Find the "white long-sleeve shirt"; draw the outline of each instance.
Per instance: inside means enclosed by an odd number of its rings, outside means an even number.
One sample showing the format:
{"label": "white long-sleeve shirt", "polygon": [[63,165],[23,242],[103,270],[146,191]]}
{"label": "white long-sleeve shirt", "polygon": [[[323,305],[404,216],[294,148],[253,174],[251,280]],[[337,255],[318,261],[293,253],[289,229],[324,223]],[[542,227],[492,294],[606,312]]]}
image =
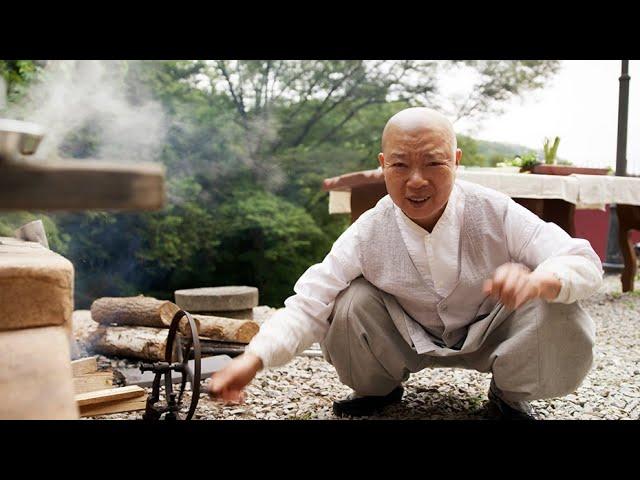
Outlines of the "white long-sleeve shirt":
{"label": "white long-sleeve shirt", "polygon": [[[337,239],[329,253],[321,263],[311,266],[294,285],[295,294],[285,301],[285,307],[262,325],[260,330],[245,350],[260,357],[265,368],[282,365],[314,343],[323,340],[329,328],[328,320],[338,294],[349,286],[350,282],[362,274],[359,252],[358,221],[356,221]],[[603,273],[600,260],[585,240],[573,239],[557,225],[545,222],[523,207],[510,199],[505,220],[507,247],[512,260],[539,271],[554,273],[561,280],[561,290],[554,302],[571,303],[589,296],[601,286]],[[432,284],[438,296],[446,297],[454,287],[457,278],[459,253],[458,249],[465,198],[458,185],[455,185],[444,212],[431,233],[414,223],[394,204],[394,210],[400,232],[408,252],[416,268],[427,284]],[[555,252],[548,259],[543,252]],[[418,313],[415,321],[422,323]]]}

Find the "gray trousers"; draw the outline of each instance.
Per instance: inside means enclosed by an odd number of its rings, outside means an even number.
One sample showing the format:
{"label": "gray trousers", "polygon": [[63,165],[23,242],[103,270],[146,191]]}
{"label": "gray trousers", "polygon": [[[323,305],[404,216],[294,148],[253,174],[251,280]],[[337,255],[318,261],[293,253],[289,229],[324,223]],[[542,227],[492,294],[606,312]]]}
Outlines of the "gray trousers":
{"label": "gray trousers", "polygon": [[592,318],[576,303],[570,304],[550,303],[535,299],[512,313],[499,304],[482,323],[487,326],[473,332],[473,338],[467,338],[459,351],[444,347],[424,354],[418,354],[409,339],[403,312],[395,297],[377,289],[361,276],[337,297],[330,320],[331,324],[327,335],[321,345],[325,359],[335,367],[340,381],[361,395],[385,395],[409,378],[410,373],[433,367],[457,367],[492,373],[494,387],[503,399],[516,402],[563,396],[573,392],[578,388],[592,366],[595,328]]}

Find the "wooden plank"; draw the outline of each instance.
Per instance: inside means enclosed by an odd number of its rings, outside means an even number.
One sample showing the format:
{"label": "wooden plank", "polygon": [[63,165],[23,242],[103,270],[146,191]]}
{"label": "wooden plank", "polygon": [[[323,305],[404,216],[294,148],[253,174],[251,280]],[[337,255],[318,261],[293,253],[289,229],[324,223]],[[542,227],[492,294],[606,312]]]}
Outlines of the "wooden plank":
{"label": "wooden plank", "polygon": [[0,210],[22,210],[77,211],[90,209],[128,211],[160,210],[165,204],[164,167],[158,164],[148,163],[119,163],[90,160],[75,161],[71,160],[41,161],[23,159],[15,162],[5,162],[0,164]]}
{"label": "wooden plank", "polygon": [[97,372],[73,377],[74,388],[75,394],[80,394],[113,388],[113,373],[109,370],[104,372]]}
{"label": "wooden plank", "polygon": [[129,386],[102,390],[78,394],[75,397],[76,402],[79,407],[83,407],[89,405],[93,405],[106,403],[139,397],[146,394],[146,392],[143,388],[133,385]]}
{"label": "wooden plank", "polygon": [[129,399],[122,401],[117,401],[96,405],[89,405],[84,407],[80,407],[80,416],[85,417],[109,414],[142,410],[146,408],[147,394],[133,399]]}
{"label": "wooden plank", "polygon": [[71,363],[73,375],[74,377],[91,373],[97,372],[97,355],[92,357],[87,357],[72,361]]}

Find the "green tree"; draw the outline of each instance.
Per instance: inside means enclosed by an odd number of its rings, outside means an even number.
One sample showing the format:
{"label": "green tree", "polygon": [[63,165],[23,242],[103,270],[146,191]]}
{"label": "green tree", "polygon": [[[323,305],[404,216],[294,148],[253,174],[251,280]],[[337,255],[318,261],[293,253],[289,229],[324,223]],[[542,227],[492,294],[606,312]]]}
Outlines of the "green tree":
{"label": "green tree", "polygon": [[25,60],[0,60],[0,77],[2,77],[6,85],[7,93],[7,100],[9,104],[17,101],[23,97],[27,90],[30,83],[36,79],[41,71],[41,67],[43,62],[39,61]]}
{"label": "green tree", "polygon": [[258,287],[260,292],[260,301],[270,305],[280,305],[285,297],[293,293],[293,285],[298,277],[310,266],[318,260],[318,256],[331,245],[332,239],[326,237],[306,211],[270,193],[246,189],[233,195],[228,201],[221,205],[218,212],[220,223],[218,278],[221,284],[245,284]]}

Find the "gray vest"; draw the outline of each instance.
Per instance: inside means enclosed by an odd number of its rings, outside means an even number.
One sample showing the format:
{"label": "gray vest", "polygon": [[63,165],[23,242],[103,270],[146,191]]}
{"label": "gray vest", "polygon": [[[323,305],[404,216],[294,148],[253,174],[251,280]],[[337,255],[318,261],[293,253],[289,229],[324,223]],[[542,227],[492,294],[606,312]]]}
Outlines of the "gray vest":
{"label": "gray vest", "polygon": [[459,238],[457,283],[448,296],[443,298],[435,293],[432,282],[427,283],[419,273],[410,257],[400,233],[392,201],[388,195],[381,199],[375,207],[360,217],[358,224],[360,259],[364,278],[381,290],[393,295],[401,305],[419,303],[422,317],[428,319],[420,324],[406,311],[407,327],[412,341],[418,353],[425,353],[443,346],[450,347],[459,346],[474,323],[493,309],[497,301],[485,295],[482,291],[483,282],[492,276],[497,267],[511,261],[507,246],[504,221],[510,197],[493,190],[466,181],[458,180],[456,182],[465,198],[462,230]]}

